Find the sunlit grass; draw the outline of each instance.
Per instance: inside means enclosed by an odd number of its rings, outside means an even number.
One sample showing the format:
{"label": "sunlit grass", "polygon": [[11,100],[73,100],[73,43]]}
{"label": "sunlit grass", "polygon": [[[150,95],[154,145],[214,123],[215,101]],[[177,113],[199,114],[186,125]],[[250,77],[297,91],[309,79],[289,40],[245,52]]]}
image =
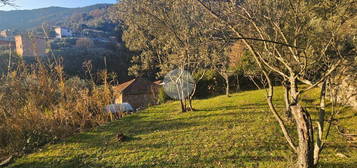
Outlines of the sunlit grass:
{"label": "sunlit grass", "polygon": [[[294,155],[289,149],[276,122],[269,111],[265,99],[263,90],[250,91],[234,94],[230,97],[220,96],[208,99],[194,101],[194,106],[198,111],[182,113],[178,102],[171,102],[150,108],[137,114],[132,115],[85,133],[82,133],[67,139],[60,143],[46,146],[40,151],[17,160],[11,167],[32,167],[36,168],[43,167],[57,167],[61,168],[76,167],[183,167],[269,167],[273,168],[280,167],[291,167],[295,160]],[[345,140],[333,129],[327,148],[322,154],[321,167],[357,167],[357,150],[348,146]],[[350,110],[339,117],[350,116],[340,120],[340,124],[347,128],[356,129],[357,121],[356,112]],[[317,91],[313,91],[304,96],[305,100],[316,104]],[[118,142],[115,137],[118,132],[122,132],[130,138],[124,142]],[[280,111],[284,110],[283,101],[276,99],[275,103]],[[282,88],[277,88],[276,97],[282,96]],[[349,158],[340,158],[335,155],[340,152],[344,154]],[[309,110],[315,114],[316,109],[310,106]]]}

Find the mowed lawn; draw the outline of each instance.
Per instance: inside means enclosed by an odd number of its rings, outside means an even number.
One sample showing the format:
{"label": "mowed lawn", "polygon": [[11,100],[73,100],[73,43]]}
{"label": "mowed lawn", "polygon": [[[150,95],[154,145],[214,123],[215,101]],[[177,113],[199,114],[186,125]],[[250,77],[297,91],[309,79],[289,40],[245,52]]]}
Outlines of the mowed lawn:
{"label": "mowed lawn", "polygon": [[[198,111],[182,113],[178,102],[171,102],[150,108],[93,130],[73,136],[53,145],[47,145],[37,152],[16,160],[10,167],[38,168],[55,167],[61,168],[82,167],[121,167],[125,168],[136,167],[158,167],[162,168],[173,167],[200,167],[204,168],[215,167],[269,167],[273,168],[282,167],[290,167],[294,164],[295,158],[284,139],[277,123],[268,109],[263,90],[249,91],[234,94],[230,97],[222,96],[201,100],[194,101],[194,106]],[[322,155],[320,167],[330,167],[357,168],[357,148],[353,148],[346,141],[344,137],[337,133],[334,125],[327,146]],[[357,134],[357,112],[349,109],[341,115],[339,124]],[[318,104],[318,100],[314,99],[318,94],[317,90],[303,96],[308,103]],[[130,137],[126,142],[117,142],[116,135],[119,131]],[[283,102],[279,99],[274,102],[280,111],[283,112]],[[282,97],[282,88],[278,87],[276,91],[276,97]],[[310,105],[308,110],[316,111],[315,107]],[[338,153],[346,155],[339,157]]]}

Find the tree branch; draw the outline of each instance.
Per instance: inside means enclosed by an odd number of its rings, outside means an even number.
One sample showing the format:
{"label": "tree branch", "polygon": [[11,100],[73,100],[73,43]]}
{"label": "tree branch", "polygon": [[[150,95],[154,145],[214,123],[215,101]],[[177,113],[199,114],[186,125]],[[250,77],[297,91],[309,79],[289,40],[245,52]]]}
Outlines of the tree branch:
{"label": "tree branch", "polygon": [[326,80],[326,78],[330,76],[332,72],[334,72],[338,66],[342,63],[342,60],[338,60],[337,63],[334,64],[325,74],[321,79],[320,77],[320,80],[316,82],[307,88],[302,90],[297,93],[300,94],[301,94],[305,92],[314,88],[324,81]]}

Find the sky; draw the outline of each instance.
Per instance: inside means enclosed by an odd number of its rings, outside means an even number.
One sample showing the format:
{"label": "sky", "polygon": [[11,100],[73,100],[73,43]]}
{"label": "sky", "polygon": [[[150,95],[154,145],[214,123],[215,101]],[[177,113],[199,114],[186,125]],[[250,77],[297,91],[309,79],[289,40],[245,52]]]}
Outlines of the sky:
{"label": "sky", "polygon": [[17,10],[32,9],[43,8],[52,6],[67,7],[73,8],[78,7],[82,7],[96,4],[101,3],[116,3],[117,0],[13,0],[13,1],[16,5],[16,7],[7,6],[3,7],[0,7],[0,10]]}

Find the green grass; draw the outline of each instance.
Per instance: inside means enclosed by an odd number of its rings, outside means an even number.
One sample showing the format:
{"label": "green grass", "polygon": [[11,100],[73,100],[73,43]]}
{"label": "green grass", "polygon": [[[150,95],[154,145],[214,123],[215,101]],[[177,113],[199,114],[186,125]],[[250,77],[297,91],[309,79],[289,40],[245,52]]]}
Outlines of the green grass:
{"label": "green grass", "polygon": [[[291,167],[295,159],[293,154],[289,149],[276,122],[268,109],[263,90],[250,91],[234,94],[230,97],[220,96],[208,99],[194,101],[194,107],[200,111],[180,113],[179,102],[172,102],[150,108],[144,111],[124,118],[93,130],[70,137],[57,144],[46,146],[37,152],[16,160],[10,167],[42,168],[49,167],[67,168],[74,167],[121,167],[125,168],[136,167],[200,167],[204,168],[215,167]],[[320,167],[357,167],[357,149],[349,147],[344,138],[337,134],[335,128],[333,128],[327,147],[322,154]],[[338,117],[342,118],[339,123],[350,130],[357,130],[357,117],[355,111],[348,110],[342,115]],[[314,91],[308,95],[304,95],[305,100],[311,103],[319,103],[315,98],[319,93]],[[122,132],[130,137],[126,142],[118,142],[115,137],[118,132]],[[275,101],[279,111],[283,111],[283,103],[280,99]],[[349,158],[339,158],[335,153],[343,153]],[[278,88],[276,93],[278,98],[282,96],[282,89]],[[309,111],[315,111],[314,107],[310,107]]]}

